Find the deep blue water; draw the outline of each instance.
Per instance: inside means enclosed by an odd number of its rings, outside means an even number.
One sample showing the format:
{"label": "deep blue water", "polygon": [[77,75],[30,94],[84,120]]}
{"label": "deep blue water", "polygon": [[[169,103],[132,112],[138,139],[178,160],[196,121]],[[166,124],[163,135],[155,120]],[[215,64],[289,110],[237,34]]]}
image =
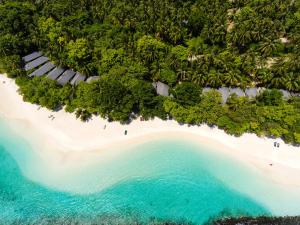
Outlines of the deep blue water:
{"label": "deep blue water", "polygon": [[[0,164],[0,224],[9,224],[18,220],[21,224],[32,223],[46,219],[77,219],[84,223],[95,221],[111,221],[122,223],[137,220],[146,222],[154,218],[162,220],[183,221],[188,221],[198,224],[202,224],[212,218],[223,216],[260,215],[269,215],[273,212],[261,200],[252,198],[243,191],[243,182],[250,182],[245,183],[245,187],[256,186],[255,174],[251,171],[229,158],[212,153],[203,147],[185,141],[175,140],[168,140],[154,141],[135,147],[131,150],[112,159],[105,165],[93,161],[90,167],[83,167],[80,171],[76,171],[58,185],[46,185],[41,182],[35,181],[23,175],[32,168],[37,169],[37,165],[42,165],[41,160],[32,150],[27,141],[9,131],[8,127],[2,122],[0,126]],[[102,182],[111,184],[95,192],[95,187]],[[77,192],[80,189],[92,189],[85,191]],[[198,150],[202,147],[203,151]]]}

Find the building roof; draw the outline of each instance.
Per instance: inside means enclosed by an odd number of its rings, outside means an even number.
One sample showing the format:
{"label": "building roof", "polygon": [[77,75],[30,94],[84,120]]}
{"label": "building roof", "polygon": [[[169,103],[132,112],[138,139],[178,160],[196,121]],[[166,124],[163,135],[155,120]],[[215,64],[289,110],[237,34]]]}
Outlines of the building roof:
{"label": "building roof", "polygon": [[283,98],[286,99],[292,98],[291,97],[291,93],[285,90],[280,89],[279,91],[283,94]]}
{"label": "building roof", "polygon": [[222,96],[222,103],[225,104],[227,100],[230,95],[230,93],[229,89],[225,87],[222,87],[218,89],[218,91]]}
{"label": "building roof", "polygon": [[65,85],[66,84],[74,77],[75,73],[73,70],[67,70],[58,78],[57,82],[61,85]]}
{"label": "building roof", "polygon": [[83,75],[78,72],[76,74],[70,83],[72,84],[70,85],[78,85],[78,84],[86,79],[86,76]]}
{"label": "building roof", "polygon": [[87,83],[91,83],[91,82],[99,80],[101,78],[98,76],[93,76],[89,77],[86,81]]}
{"label": "building roof", "polygon": [[42,76],[46,74],[54,68],[56,66],[53,63],[49,62],[43,65],[38,69],[34,71],[34,72],[29,75],[31,77],[35,76],[37,77]]}
{"label": "building roof", "polygon": [[25,65],[25,71],[28,71],[37,67],[47,62],[48,61],[50,60],[47,57],[43,56],[40,57],[30,62]]}
{"label": "building roof", "polygon": [[47,78],[54,80],[56,80],[65,70],[65,69],[58,67],[57,67],[51,71],[47,76]]}
{"label": "building roof", "polygon": [[33,53],[23,57],[22,60],[26,63],[27,63],[43,55],[42,54],[41,52],[33,52]]}
{"label": "building roof", "polygon": [[230,94],[235,94],[239,97],[241,97],[245,96],[245,92],[240,88],[230,88]]}
{"label": "building roof", "polygon": [[300,93],[292,92],[291,91],[291,96],[296,97],[300,97]]}
{"label": "building roof", "polygon": [[203,88],[202,93],[204,93],[208,92],[212,90],[215,90],[213,89],[208,87],[204,87],[206,88]]}
{"label": "building roof", "polygon": [[259,93],[259,89],[255,88],[247,88],[245,91],[246,96],[250,98],[255,98]]}
{"label": "building roof", "polygon": [[163,83],[159,81],[158,82],[154,82],[153,85],[156,90],[157,94],[163,96],[169,96],[169,87],[168,85]]}

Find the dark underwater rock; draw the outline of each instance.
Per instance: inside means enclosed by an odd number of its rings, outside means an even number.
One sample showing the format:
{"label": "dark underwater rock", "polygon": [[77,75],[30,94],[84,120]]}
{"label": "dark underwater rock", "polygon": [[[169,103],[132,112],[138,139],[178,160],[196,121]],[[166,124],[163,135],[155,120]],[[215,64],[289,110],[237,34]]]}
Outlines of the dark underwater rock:
{"label": "dark underwater rock", "polygon": [[213,225],[300,225],[300,216],[290,217],[292,216],[288,216],[284,217],[259,217],[253,218],[249,217],[233,218],[227,218],[215,221],[214,223],[213,221]]}

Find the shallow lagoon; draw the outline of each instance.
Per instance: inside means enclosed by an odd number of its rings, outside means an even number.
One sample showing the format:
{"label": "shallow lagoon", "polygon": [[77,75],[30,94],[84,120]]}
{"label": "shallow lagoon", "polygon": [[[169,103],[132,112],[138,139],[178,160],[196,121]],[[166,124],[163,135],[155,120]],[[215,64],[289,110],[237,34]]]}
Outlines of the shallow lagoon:
{"label": "shallow lagoon", "polygon": [[[8,126],[2,121],[0,127],[0,223],[8,223],[14,221],[31,222],[45,218],[78,218],[90,223],[100,217],[110,220],[138,220],[147,222],[153,218],[164,220],[183,221],[190,221],[197,224],[202,224],[212,218],[221,216],[260,215],[291,215],[300,214],[300,210],[297,206],[300,201],[300,196],[290,193],[286,193],[271,181],[265,178],[257,171],[243,165],[239,162],[207,147],[182,140],[165,140],[153,141],[133,147],[116,156],[104,159],[99,156],[92,155],[85,158],[84,163],[79,160],[78,166],[53,166],[47,161],[47,157],[43,157],[34,150],[26,139],[20,137],[11,132]],[[60,164],[68,164],[68,158]]]}

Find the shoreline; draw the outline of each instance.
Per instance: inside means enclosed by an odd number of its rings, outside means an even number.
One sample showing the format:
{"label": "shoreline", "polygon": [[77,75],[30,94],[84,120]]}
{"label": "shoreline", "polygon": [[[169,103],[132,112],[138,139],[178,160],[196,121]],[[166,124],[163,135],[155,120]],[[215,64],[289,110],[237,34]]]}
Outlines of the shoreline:
{"label": "shoreline", "polygon": [[[79,160],[83,160],[85,155],[96,154],[117,155],[119,151],[124,151],[120,146],[127,146],[142,144],[149,141],[167,139],[179,139],[191,141],[203,145],[220,152],[229,155],[243,163],[264,174],[278,184],[296,188],[300,188],[300,148],[285,144],[281,139],[271,139],[258,137],[254,134],[245,134],[240,137],[230,136],[223,131],[217,128],[211,128],[205,125],[197,126],[180,125],[175,121],[171,120],[167,121],[163,121],[157,118],[150,121],[142,121],[136,120],[128,125],[122,125],[117,122],[109,122],[99,117],[94,117],[88,122],[82,122],[76,119],[74,114],[67,113],[62,110],[58,112],[52,112],[44,108],[29,103],[23,102],[22,98],[17,92],[18,87],[13,80],[8,78],[4,75],[0,75],[0,96],[4,96],[0,101],[0,117],[7,121],[12,130],[19,135],[28,137],[29,140],[33,140],[39,147],[38,154],[55,153],[65,162],[70,161],[74,163]],[[280,148],[276,148],[272,145],[275,141],[280,143]],[[49,118],[51,114],[56,119]],[[126,129],[128,134],[124,135]]]}

